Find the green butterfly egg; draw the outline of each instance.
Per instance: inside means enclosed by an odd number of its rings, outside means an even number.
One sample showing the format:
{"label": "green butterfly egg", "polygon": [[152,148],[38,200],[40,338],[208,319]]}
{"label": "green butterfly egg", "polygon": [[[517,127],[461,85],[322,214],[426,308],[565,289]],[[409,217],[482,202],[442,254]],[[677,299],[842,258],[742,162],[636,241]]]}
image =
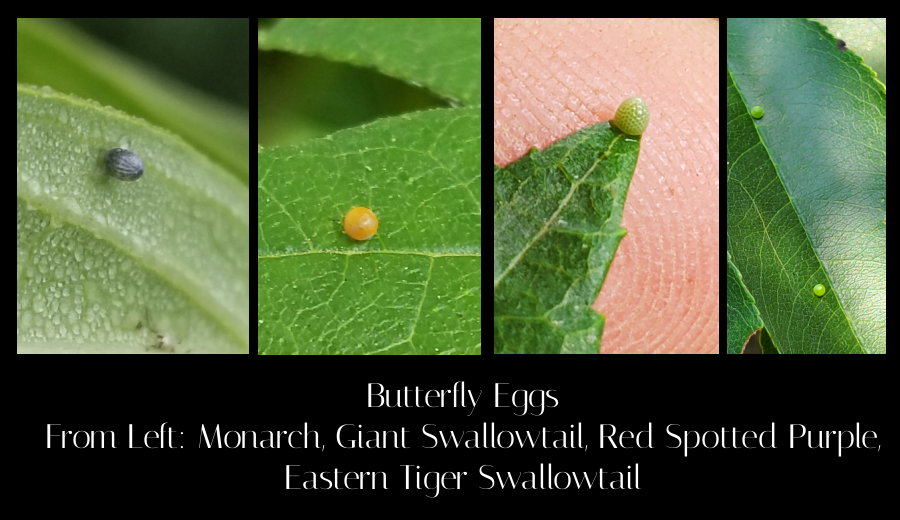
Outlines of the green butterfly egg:
{"label": "green butterfly egg", "polygon": [[821,284],[816,284],[818,285],[814,286],[813,291],[816,296],[821,297],[826,293],[826,291],[825,287]]}
{"label": "green butterfly egg", "polygon": [[764,114],[764,110],[759,106],[753,106],[751,110],[751,114],[754,118],[758,119],[762,118]]}
{"label": "green butterfly egg", "polygon": [[641,135],[646,129],[648,125],[650,116],[649,109],[644,101],[638,97],[633,97],[627,99],[621,103],[616,112],[613,122],[622,132],[632,135]]}

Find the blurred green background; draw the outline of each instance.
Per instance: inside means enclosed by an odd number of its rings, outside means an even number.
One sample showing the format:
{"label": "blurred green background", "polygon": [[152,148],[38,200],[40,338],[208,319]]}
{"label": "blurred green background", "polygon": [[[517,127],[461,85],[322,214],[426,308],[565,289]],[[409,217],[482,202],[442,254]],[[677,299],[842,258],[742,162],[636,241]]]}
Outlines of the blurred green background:
{"label": "blurred green background", "polygon": [[[386,117],[434,107],[446,107],[449,103],[430,91],[390,77],[372,68],[350,65],[312,57],[302,57],[289,53],[274,51],[258,51],[257,96],[258,143],[264,146],[300,142],[307,139],[325,136],[336,131]],[[263,28],[273,23],[276,19],[259,19],[258,27]]]}
{"label": "blurred green background", "polygon": [[19,18],[17,22],[17,82],[42,87],[114,107],[177,134],[246,183],[249,176],[249,19],[31,19]]}

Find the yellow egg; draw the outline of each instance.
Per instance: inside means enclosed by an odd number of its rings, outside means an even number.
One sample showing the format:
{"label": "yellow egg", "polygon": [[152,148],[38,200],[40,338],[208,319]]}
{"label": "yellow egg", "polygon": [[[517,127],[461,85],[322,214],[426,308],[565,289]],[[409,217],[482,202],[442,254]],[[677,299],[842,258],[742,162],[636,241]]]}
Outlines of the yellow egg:
{"label": "yellow egg", "polygon": [[376,233],[378,226],[378,220],[375,214],[369,208],[358,206],[349,210],[345,216],[344,221],[344,230],[353,240],[368,240]]}

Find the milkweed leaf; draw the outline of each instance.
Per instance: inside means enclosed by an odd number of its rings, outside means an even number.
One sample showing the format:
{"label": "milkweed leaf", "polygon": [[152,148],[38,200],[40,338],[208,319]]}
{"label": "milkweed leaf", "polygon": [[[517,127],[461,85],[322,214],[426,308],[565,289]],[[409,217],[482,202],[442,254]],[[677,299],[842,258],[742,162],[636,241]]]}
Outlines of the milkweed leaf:
{"label": "milkweed leaf", "polygon": [[[243,183],[172,134],[109,107],[43,88],[17,84],[17,351],[51,353],[249,353],[249,191]],[[147,171],[137,180],[122,180],[111,175],[105,163],[109,150],[118,147],[139,151]]]}

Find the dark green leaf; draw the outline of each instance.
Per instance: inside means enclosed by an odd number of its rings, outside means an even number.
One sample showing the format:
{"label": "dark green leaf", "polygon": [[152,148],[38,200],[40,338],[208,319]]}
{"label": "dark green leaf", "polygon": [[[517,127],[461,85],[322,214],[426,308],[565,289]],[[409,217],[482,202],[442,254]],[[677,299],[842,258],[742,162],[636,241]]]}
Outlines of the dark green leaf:
{"label": "dark green leaf", "polygon": [[755,305],[752,297],[743,284],[740,274],[732,262],[729,253],[728,257],[727,268],[727,353],[732,354],[741,353],[744,346],[751,335],[763,326],[762,322],[759,317],[759,312]]}
{"label": "dark green leaf", "polygon": [[[225,167],[245,184],[249,184],[249,119],[247,114],[209,96],[203,96],[164,76],[142,61],[118,53],[105,44],[94,40],[62,21],[51,19],[17,18],[17,82],[39,85],[50,85],[57,91],[93,100],[145,119],[178,135]],[[143,45],[159,47],[156,38],[167,43],[168,34],[142,35]],[[206,53],[218,53],[218,47],[210,46]],[[178,52],[167,45],[165,54]]]}
{"label": "dark green leaf", "polygon": [[624,202],[638,157],[641,139],[612,129],[608,123],[601,123],[581,130],[541,151],[532,150],[529,154],[504,168],[494,167],[494,353],[598,353],[604,318],[591,308],[599,291],[619,243],[626,232],[620,225]]}
{"label": "dark green leaf", "polygon": [[384,73],[431,89],[449,98],[473,105],[481,104],[481,19],[441,18],[419,19],[360,19],[346,18],[328,19],[302,18],[286,19],[278,21],[271,29],[258,32],[259,49],[275,49],[309,55],[321,55],[336,61],[376,67]]}

